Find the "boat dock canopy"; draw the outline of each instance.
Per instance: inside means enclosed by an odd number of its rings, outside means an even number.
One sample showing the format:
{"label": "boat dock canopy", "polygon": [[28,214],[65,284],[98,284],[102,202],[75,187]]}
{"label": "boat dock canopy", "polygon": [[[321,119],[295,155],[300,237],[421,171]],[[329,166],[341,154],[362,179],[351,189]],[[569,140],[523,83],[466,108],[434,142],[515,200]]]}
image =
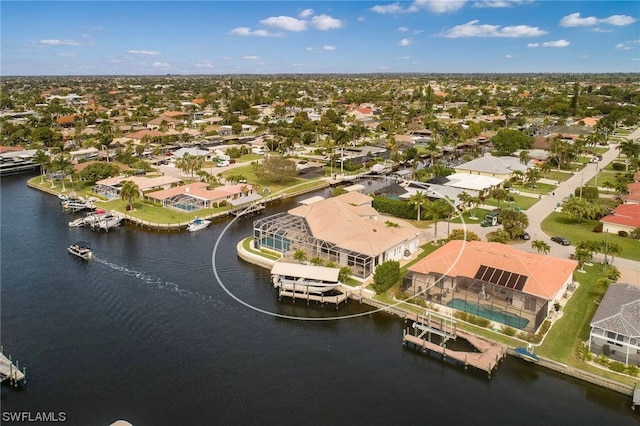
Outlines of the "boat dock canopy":
{"label": "boat dock canopy", "polygon": [[338,282],[339,269],[327,267],[281,262],[276,262],[271,269],[271,274],[276,275],[292,277],[296,277],[326,282]]}

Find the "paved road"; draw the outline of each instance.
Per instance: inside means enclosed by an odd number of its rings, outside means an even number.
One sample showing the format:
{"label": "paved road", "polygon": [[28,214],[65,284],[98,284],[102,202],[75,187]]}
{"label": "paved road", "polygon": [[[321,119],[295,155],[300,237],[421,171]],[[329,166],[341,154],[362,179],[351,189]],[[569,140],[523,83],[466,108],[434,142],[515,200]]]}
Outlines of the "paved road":
{"label": "paved road", "polygon": [[[563,198],[573,194],[575,189],[593,178],[599,169],[606,166],[618,156],[617,145],[612,144],[607,152],[603,154],[603,159],[597,163],[591,163],[568,179],[557,186],[553,195],[544,196],[536,203],[526,211],[529,221],[528,232],[531,236],[531,240],[541,240],[547,242],[551,248],[550,255],[561,258],[567,258],[576,251],[574,246],[563,246],[551,241],[550,237],[541,230],[540,223],[551,213],[558,210],[557,203],[561,202]],[[628,282],[640,286],[640,262],[618,258],[614,258],[614,265],[621,271],[622,276],[619,282]],[[495,231],[495,227],[484,228],[477,224],[467,224],[467,229],[476,233],[484,240],[489,232]],[[518,249],[529,252],[537,252],[531,246],[530,241],[522,241],[513,243]],[[447,222],[440,222],[438,226],[438,238],[447,238]],[[633,139],[640,137],[640,129],[636,129],[628,138]],[[433,229],[429,229],[424,232],[431,240],[433,237]],[[594,262],[602,262],[602,255],[597,255]],[[452,225],[451,229],[459,228],[459,225]]]}

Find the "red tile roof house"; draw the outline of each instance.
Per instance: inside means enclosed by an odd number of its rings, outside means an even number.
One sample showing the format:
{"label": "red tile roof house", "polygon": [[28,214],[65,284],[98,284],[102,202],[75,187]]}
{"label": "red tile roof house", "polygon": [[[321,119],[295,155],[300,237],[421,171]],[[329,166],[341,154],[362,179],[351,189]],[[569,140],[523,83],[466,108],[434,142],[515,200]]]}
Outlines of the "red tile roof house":
{"label": "red tile roof house", "polygon": [[621,197],[623,201],[623,203],[628,204],[640,204],[640,182],[636,182],[627,184],[627,194],[623,194]]}
{"label": "red tile roof house", "polygon": [[640,227],[640,204],[621,204],[613,210],[612,214],[605,216],[599,220],[603,225],[603,231],[617,234],[620,231],[624,231],[628,233]]}
{"label": "red tile roof house", "polygon": [[475,241],[469,242],[453,240],[410,267],[408,272],[403,278],[402,291],[409,296],[418,297],[439,305],[442,311],[455,310],[463,311],[492,320],[496,328],[507,326],[533,333],[537,331],[544,321],[555,312],[555,304],[559,303],[573,284],[573,274],[578,264],[575,260],[557,258],[550,256],[524,252],[500,243]]}
{"label": "red tile roof house", "polygon": [[119,176],[105,179],[96,182],[92,189],[93,193],[106,197],[108,199],[112,199],[119,198],[120,189],[124,181],[132,181],[138,186],[141,193],[159,188],[169,188],[173,185],[179,183],[180,179],[175,177],[167,176],[148,177],[142,176]]}
{"label": "red tile roof house", "polygon": [[145,194],[146,198],[156,203],[160,203],[164,207],[169,207],[181,210],[191,211],[206,208],[218,207],[225,204],[238,205],[251,202],[256,200],[262,198],[255,190],[253,186],[249,184],[240,184],[218,187],[211,189],[207,189],[209,185],[205,182],[196,182],[190,184],[171,188]]}

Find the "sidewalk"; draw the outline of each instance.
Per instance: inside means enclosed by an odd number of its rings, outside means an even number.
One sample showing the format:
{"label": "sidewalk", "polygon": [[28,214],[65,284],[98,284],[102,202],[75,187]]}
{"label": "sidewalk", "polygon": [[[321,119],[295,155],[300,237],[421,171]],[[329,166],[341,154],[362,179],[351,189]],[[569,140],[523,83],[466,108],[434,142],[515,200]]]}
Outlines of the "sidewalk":
{"label": "sidewalk", "polygon": [[[599,169],[603,168],[615,159],[619,153],[615,145],[610,145],[608,151],[603,155],[603,159],[598,163],[589,163],[584,169],[558,185],[552,195],[542,196],[540,200],[526,211],[529,221],[527,231],[532,238],[528,241],[522,240],[509,243],[522,251],[537,253],[531,246],[531,240],[544,240],[551,248],[549,255],[560,258],[569,258],[575,251],[575,246],[563,246],[551,241],[550,237],[542,231],[540,224],[546,217],[557,209],[557,204],[574,192],[575,188],[579,187],[594,177]],[[619,282],[625,282],[640,286],[640,262],[633,261],[616,257],[613,264],[619,269],[622,275]],[[482,240],[486,240],[487,234],[495,231],[499,227],[481,227],[479,223],[466,223],[467,230],[477,234]],[[447,238],[447,221],[440,221],[438,225],[438,238]],[[433,239],[433,227],[424,231],[429,238]],[[634,138],[640,137],[640,128],[629,136]],[[463,228],[458,224],[451,224],[451,230]],[[594,261],[596,263],[602,260],[599,255]],[[555,180],[551,184],[558,184]]]}

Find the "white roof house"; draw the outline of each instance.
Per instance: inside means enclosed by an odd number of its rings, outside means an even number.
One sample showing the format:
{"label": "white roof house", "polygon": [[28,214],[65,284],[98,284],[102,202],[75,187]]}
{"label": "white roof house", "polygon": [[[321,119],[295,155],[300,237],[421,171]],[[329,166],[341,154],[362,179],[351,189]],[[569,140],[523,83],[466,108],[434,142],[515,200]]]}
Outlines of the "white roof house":
{"label": "white roof house", "polygon": [[519,158],[507,156],[503,157],[497,157],[486,155],[473,160],[459,165],[454,168],[457,174],[463,173],[500,178],[503,180],[507,180],[511,178],[514,171],[519,171],[524,172],[528,169],[527,165],[521,163]]}

